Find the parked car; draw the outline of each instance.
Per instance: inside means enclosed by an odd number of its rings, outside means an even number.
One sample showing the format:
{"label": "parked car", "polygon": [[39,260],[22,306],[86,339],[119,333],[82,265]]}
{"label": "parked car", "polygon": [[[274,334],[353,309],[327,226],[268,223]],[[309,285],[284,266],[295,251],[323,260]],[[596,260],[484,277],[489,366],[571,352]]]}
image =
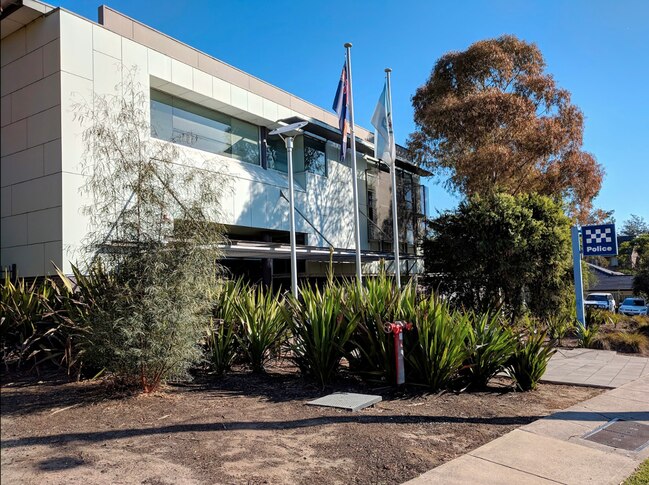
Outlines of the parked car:
{"label": "parked car", "polygon": [[616,308],[616,304],[612,294],[610,293],[591,293],[587,295],[583,305],[587,308],[606,310],[613,312],[615,312]]}
{"label": "parked car", "polygon": [[634,297],[627,297],[622,303],[619,308],[619,313],[630,316],[637,315],[648,315],[648,308],[647,303],[644,298]]}

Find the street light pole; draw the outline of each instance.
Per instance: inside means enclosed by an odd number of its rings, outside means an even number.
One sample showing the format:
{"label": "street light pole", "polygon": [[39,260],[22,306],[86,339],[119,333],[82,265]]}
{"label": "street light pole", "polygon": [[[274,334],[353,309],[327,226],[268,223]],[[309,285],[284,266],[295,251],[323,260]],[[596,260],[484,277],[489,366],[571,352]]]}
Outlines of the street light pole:
{"label": "street light pole", "polygon": [[292,157],[294,137],[289,136],[284,139],[287,152],[289,188],[289,203],[290,207],[289,211],[290,231],[291,261],[291,287],[293,296],[297,299],[298,295],[297,268],[296,245],[296,233],[294,211],[295,213],[294,192],[293,167]]}
{"label": "street light pole", "polygon": [[288,174],[289,196],[289,212],[290,234],[291,260],[291,289],[293,297],[297,299],[298,295],[297,266],[296,245],[295,212],[294,189],[293,167],[292,158],[294,136],[302,133],[301,129],[309,123],[306,122],[299,122],[278,128],[270,132],[269,135],[279,135],[284,141],[287,152]]}

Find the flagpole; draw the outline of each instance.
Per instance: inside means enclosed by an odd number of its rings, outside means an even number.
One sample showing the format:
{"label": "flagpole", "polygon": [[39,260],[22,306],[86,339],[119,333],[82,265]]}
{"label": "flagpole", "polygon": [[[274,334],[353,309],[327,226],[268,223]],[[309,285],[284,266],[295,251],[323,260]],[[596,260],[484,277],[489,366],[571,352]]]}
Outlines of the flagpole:
{"label": "flagpole", "polygon": [[347,60],[346,64],[347,68],[347,76],[349,87],[349,94],[348,104],[350,117],[351,151],[351,161],[353,184],[353,203],[354,213],[355,235],[356,267],[356,274],[359,285],[363,284],[362,283],[361,250],[360,237],[359,212],[358,187],[356,156],[355,129],[353,104],[352,83],[351,54],[352,43],[345,43]]}
{"label": "flagpole", "polygon": [[[399,247],[398,216],[397,218],[397,196],[396,173],[396,155],[392,161],[392,168],[390,166],[392,187],[392,201],[393,223],[393,240],[394,260],[395,276],[397,287],[401,288],[400,268]],[[394,137],[392,114],[391,83],[391,68],[386,68],[387,97],[388,107],[388,131],[391,138],[388,142],[391,148],[395,142]]]}

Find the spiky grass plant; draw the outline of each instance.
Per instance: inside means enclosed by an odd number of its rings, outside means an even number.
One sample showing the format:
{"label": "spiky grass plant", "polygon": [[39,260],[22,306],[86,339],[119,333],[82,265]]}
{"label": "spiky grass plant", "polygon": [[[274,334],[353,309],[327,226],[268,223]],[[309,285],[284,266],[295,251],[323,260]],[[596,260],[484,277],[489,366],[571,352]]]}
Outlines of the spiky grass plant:
{"label": "spiky grass plant", "polygon": [[427,385],[431,391],[437,391],[447,387],[457,378],[469,354],[466,343],[471,330],[470,317],[466,314],[452,311],[446,303],[433,296],[419,302],[416,308],[414,325],[415,329],[414,342],[409,347],[406,358],[412,370],[411,378],[416,382]]}
{"label": "spiky grass plant", "polygon": [[329,284],[322,289],[309,285],[303,285],[300,290],[300,301],[290,297],[289,304],[291,312],[290,327],[293,338],[289,342],[289,347],[292,352],[292,358],[303,374],[315,380],[323,387],[332,381],[339,371],[341,360],[345,353],[345,347],[356,328],[360,316],[356,313],[350,312],[346,303],[347,298],[346,287]]}
{"label": "spiky grass plant", "polygon": [[393,280],[383,271],[375,278],[366,278],[364,285],[360,287],[354,280],[344,283],[348,293],[351,312],[359,314],[359,323],[349,345],[350,353],[350,368],[366,380],[391,383],[395,381],[394,349],[392,336],[385,331],[386,324],[398,320],[408,320],[412,317],[416,299],[416,292],[413,285],[409,284],[399,290]]}
{"label": "spiky grass plant", "polygon": [[468,313],[472,324],[468,333],[467,345],[469,354],[466,364],[465,374],[469,386],[477,388],[484,388],[490,379],[505,368],[506,363],[516,349],[517,340],[509,328],[501,324],[500,313],[486,313],[480,314]]}
{"label": "spiky grass plant", "polygon": [[535,389],[546,370],[548,362],[556,350],[553,348],[552,344],[546,341],[546,335],[543,331],[535,334],[531,334],[527,337],[519,337],[516,349],[510,358],[507,365],[507,371],[514,381],[517,388],[522,391],[526,391]]}
{"label": "spiky grass plant", "polygon": [[236,303],[235,312],[241,325],[241,331],[236,334],[240,349],[254,372],[263,372],[267,361],[278,352],[285,340],[288,320],[288,313],[285,307],[284,299],[279,292],[276,293],[261,287],[253,287],[239,297]]}
{"label": "spiky grass plant", "polygon": [[238,326],[236,309],[242,294],[249,290],[249,285],[240,278],[234,281],[226,281],[219,285],[215,292],[213,314],[207,329],[207,351],[212,369],[217,375],[221,375],[230,369],[232,363],[237,353],[238,346],[237,335]]}

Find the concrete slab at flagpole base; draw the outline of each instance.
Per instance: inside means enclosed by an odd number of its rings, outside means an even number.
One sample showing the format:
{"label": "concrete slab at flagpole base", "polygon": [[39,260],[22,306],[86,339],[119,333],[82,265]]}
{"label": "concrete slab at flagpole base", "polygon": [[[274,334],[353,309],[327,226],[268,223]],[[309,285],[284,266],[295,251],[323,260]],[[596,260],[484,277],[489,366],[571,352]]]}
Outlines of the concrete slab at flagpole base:
{"label": "concrete slab at flagpole base", "polygon": [[356,411],[374,405],[382,400],[381,396],[352,393],[334,393],[306,403],[309,405],[338,408],[352,411]]}

